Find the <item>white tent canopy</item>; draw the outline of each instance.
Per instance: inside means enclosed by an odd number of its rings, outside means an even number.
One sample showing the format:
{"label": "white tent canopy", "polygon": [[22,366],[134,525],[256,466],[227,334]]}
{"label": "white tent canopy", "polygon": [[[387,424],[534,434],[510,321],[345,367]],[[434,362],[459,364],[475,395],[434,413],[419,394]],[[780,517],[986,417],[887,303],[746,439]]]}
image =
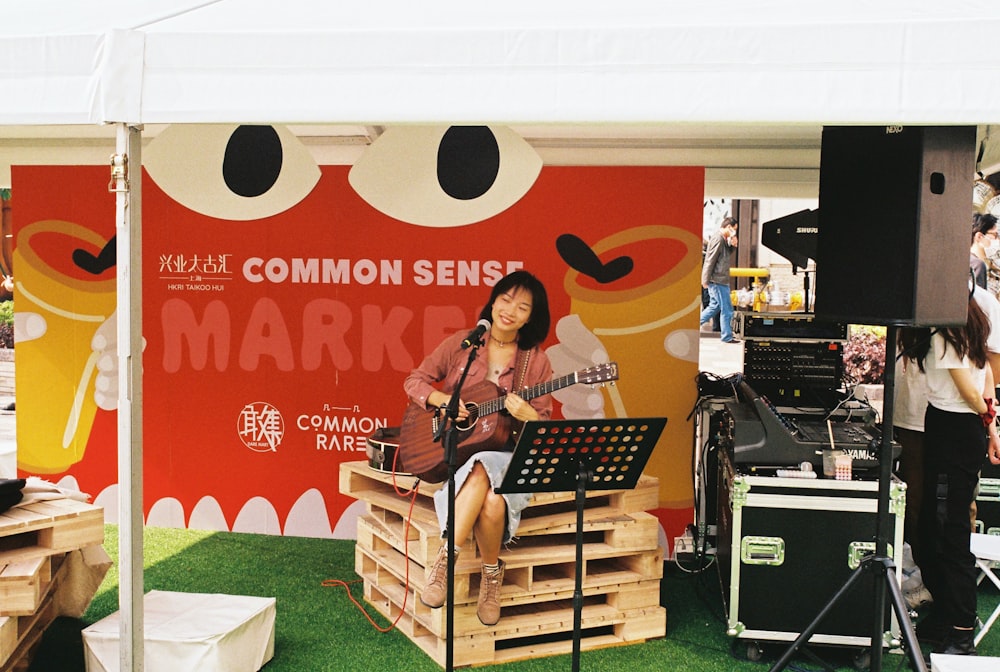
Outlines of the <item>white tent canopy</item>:
{"label": "white tent canopy", "polygon": [[[988,124],[1000,121],[1000,89],[993,80],[998,71],[990,49],[1000,30],[1000,5],[982,0],[842,0],[832,4],[797,0],[622,0],[612,3],[589,0],[513,0],[483,5],[455,0],[370,0],[360,4],[323,0],[131,0],[119,4],[86,0],[0,0],[0,126],[118,124],[119,147],[138,146],[136,125],[177,123],[386,124],[418,123],[581,124],[598,125],[691,124]],[[141,497],[132,492],[122,497],[121,549],[122,669],[141,669],[142,660]],[[141,275],[135,256],[140,193],[137,172],[129,215],[128,192],[119,198],[119,270],[119,359],[138,361],[140,336],[130,288]],[[130,435],[128,388],[134,385],[141,420],[141,376],[120,383],[119,424],[120,488],[141,480],[141,421]]]}
{"label": "white tent canopy", "polygon": [[531,2],[516,0],[480,6],[455,0],[421,3],[387,0],[351,4],[312,0],[173,0],[136,0],[111,6],[91,0],[4,0],[0,23],[1,124],[172,123],[186,122],[343,123],[485,122],[500,123],[858,123],[985,124],[1000,116],[1000,90],[990,82],[997,70],[988,49],[1000,31],[1000,7],[985,1],[847,0],[837,3],[804,3],[799,0],[680,2],[676,0],[626,0],[616,3],[558,0]]}

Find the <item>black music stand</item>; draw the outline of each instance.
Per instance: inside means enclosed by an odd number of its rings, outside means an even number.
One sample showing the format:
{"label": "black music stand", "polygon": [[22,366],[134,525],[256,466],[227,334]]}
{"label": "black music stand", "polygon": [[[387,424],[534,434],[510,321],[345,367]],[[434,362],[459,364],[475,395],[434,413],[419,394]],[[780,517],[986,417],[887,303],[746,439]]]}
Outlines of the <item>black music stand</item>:
{"label": "black music stand", "polygon": [[667,422],[667,418],[614,418],[610,419],[532,421],[524,424],[503,481],[495,491],[499,493],[576,492],[576,562],[573,601],[574,613],[572,669],[576,672],[579,668],[582,615],[583,514],[587,490],[634,489],[652,451]]}

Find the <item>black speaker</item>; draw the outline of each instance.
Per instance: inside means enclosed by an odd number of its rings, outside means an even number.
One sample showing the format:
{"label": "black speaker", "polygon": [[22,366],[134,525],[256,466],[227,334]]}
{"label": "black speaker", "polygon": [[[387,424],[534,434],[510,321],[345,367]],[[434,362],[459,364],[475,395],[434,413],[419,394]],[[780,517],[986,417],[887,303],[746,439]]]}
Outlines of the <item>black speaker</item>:
{"label": "black speaker", "polygon": [[971,243],[972,188],[975,166],[976,127],[882,126],[874,127],[824,127],[822,134],[817,246],[815,311],[818,318],[860,324],[916,326],[950,326],[965,325],[969,287],[969,250]]}

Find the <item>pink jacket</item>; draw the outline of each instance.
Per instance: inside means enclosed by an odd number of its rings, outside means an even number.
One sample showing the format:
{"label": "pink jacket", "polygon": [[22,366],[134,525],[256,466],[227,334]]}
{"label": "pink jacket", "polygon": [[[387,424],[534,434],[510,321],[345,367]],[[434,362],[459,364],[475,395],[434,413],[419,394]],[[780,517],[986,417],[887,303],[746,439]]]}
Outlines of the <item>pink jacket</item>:
{"label": "pink jacket", "polygon": [[[427,398],[436,388],[448,394],[454,389],[468,360],[468,350],[461,349],[460,345],[465,336],[464,332],[458,332],[446,339],[411,372],[404,382],[404,389],[410,400],[426,408]],[[552,380],[552,367],[547,356],[540,348],[536,347],[530,351],[530,358],[521,389]],[[463,386],[463,392],[473,385],[486,379],[487,367],[484,354],[480,353],[472,364]],[[550,393],[528,400],[539,414],[541,420],[550,420],[552,411],[552,399]],[[515,380],[514,357],[508,368],[499,375],[499,385],[506,392],[510,392]]]}

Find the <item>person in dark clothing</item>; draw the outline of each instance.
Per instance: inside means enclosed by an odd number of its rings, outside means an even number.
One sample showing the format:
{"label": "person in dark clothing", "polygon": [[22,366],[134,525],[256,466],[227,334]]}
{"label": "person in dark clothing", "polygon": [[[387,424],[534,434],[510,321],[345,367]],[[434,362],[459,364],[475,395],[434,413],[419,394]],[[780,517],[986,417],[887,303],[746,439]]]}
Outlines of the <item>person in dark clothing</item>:
{"label": "person in dark clothing", "polygon": [[915,555],[926,587],[934,598],[933,612],[918,625],[918,638],[940,642],[933,652],[954,655],[975,655],[974,631],[976,620],[977,590],[975,558],[970,549],[970,504],[974,499],[981,466],[988,454],[991,462],[1000,464],[1000,443],[994,418],[994,381],[987,348],[990,321],[970,291],[967,323],[962,327],[923,329],[914,347],[915,359],[925,373],[928,403],[924,421],[923,497],[918,522],[919,553]]}
{"label": "person in dark clothing", "polygon": [[729,283],[730,258],[738,243],[737,234],[738,223],[733,217],[726,217],[721,224],[719,231],[710,238],[706,251],[701,277],[702,287],[709,291],[709,305],[702,310],[700,317],[700,326],[717,316],[720,322],[721,341],[725,343],[734,343],[732,323],[733,308]]}

